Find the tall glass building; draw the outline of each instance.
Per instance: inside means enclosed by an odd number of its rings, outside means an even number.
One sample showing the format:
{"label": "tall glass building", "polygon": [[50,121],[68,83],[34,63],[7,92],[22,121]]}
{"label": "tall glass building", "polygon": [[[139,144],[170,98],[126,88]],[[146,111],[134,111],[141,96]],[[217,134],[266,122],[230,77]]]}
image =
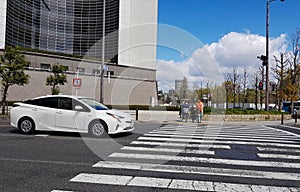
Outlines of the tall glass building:
{"label": "tall glass building", "polygon": [[[89,51],[96,42],[101,41],[102,37],[103,22],[103,1],[99,0],[26,0],[7,0],[7,6],[6,35],[5,39],[6,45],[13,46],[19,46],[33,49],[79,56],[101,57],[102,46],[93,49],[93,52]],[[108,34],[115,32],[113,37],[106,39],[106,53],[105,60],[113,58],[118,52],[118,37],[117,32],[119,28],[119,0],[106,0],[106,18],[105,33]]]}
{"label": "tall glass building", "polygon": [[[142,99],[137,98],[137,103],[149,103],[149,97],[156,97],[156,53],[158,0],[0,0],[0,52],[7,46],[19,46],[24,48],[24,52],[30,62],[31,76],[30,86],[34,87],[34,91],[36,95],[41,95],[48,88],[44,86],[40,91],[32,79],[36,79],[36,83],[43,82],[44,77],[37,71],[40,69],[49,69],[52,64],[59,63],[65,65],[69,72],[75,72],[79,71],[81,75],[89,76],[99,72],[99,66],[103,66],[102,59],[102,44],[103,30],[105,27],[105,39],[104,60],[112,73],[106,74],[104,84],[106,91],[106,100],[108,100],[113,90],[114,83],[125,82],[134,85],[138,85],[146,90],[133,89],[135,91],[144,93],[144,101],[138,102]],[[103,22],[104,8],[105,1],[105,26]],[[72,89],[71,85],[65,92],[71,93]],[[108,77],[110,84],[105,84]],[[29,97],[34,93],[28,91]],[[89,91],[83,91],[84,94]],[[17,97],[13,100],[19,100]]]}

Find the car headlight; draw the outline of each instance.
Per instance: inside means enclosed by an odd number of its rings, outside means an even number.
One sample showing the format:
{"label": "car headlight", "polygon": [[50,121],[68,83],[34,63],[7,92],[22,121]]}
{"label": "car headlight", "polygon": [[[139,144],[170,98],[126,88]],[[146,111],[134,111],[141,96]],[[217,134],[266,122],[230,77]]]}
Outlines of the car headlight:
{"label": "car headlight", "polygon": [[105,113],[108,115],[112,117],[117,120],[119,121],[117,122],[121,122],[121,120],[119,119],[125,118],[114,114],[109,113]]}

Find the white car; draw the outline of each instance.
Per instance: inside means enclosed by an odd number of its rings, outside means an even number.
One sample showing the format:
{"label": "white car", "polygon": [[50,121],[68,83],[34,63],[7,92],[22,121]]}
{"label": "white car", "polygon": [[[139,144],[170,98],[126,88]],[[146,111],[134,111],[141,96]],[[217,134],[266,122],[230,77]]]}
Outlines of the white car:
{"label": "white car", "polygon": [[35,98],[22,102],[15,103],[10,112],[11,125],[19,129],[23,134],[29,134],[36,130],[59,131],[72,132],[89,133],[93,136],[97,137],[101,137],[106,135],[132,131],[134,128],[134,122],[130,115],[120,111],[112,109],[109,109],[104,105],[93,99],[79,96],[61,95],[50,95]]}

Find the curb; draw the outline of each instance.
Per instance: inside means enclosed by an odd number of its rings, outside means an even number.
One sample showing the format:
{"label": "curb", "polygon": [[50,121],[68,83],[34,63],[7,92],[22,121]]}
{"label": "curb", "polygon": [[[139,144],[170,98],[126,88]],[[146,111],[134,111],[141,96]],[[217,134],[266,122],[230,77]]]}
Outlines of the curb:
{"label": "curb", "polygon": [[9,119],[10,121],[9,116],[0,116],[0,121],[9,121]]}

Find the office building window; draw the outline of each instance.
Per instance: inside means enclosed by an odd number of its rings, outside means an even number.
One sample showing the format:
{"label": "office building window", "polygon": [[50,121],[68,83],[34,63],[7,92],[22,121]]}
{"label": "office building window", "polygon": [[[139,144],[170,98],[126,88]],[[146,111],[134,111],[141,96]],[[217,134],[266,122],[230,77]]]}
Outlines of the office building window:
{"label": "office building window", "polygon": [[79,67],[77,67],[76,70],[77,73],[83,75],[81,74],[85,74],[85,68]]}
{"label": "office building window", "polygon": [[42,63],[41,62],[40,67],[42,70],[49,70],[50,72],[51,68],[51,65],[50,64]]}
{"label": "office building window", "polygon": [[100,75],[100,70],[98,69],[93,69],[92,72],[93,75]]}
{"label": "office building window", "polygon": [[[102,38],[102,31],[103,25],[102,21],[103,11],[103,0],[49,0],[45,1],[50,9],[50,11],[42,1],[38,0],[7,0],[7,12],[6,41],[6,46],[19,46],[32,49],[66,54],[71,55],[101,58],[102,46],[95,46],[97,42],[100,42]],[[106,0],[106,29],[105,33],[108,37],[105,42],[105,60],[111,60],[118,52],[119,8],[119,0]]]}

